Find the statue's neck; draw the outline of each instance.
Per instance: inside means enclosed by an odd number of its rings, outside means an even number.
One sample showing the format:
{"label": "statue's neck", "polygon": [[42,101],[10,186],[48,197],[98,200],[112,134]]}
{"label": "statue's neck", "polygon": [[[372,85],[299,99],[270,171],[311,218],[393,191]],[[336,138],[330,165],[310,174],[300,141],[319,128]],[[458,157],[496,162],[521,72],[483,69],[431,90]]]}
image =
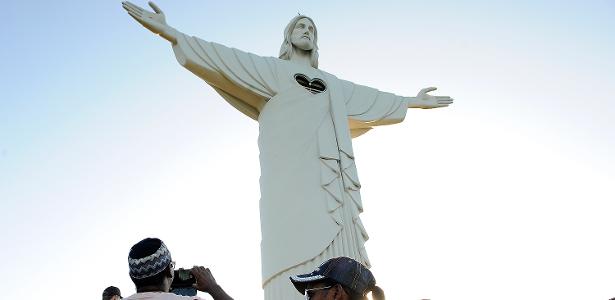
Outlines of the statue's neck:
{"label": "statue's neck", "polygon": [[294,48],[293,54],[290,58],[290,61],[294,62],[298,64],[303,65],[310,67],[312,66],[311,63],[311,51],[307,51],[296,48]]}

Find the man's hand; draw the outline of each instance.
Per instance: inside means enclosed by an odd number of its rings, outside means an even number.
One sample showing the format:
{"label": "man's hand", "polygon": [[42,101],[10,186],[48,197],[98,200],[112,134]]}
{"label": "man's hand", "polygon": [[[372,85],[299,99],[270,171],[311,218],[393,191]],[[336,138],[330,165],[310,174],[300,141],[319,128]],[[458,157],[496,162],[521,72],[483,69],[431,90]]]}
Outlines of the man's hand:
{"label": "man's hand", "polygon": [[202,266],[194,266],[191,271],[196,280],[194,286],[197,290],[208,293],[217,286],[215,279],[209,269]]}
{"label": "man's hand", "polygon": [[448,96],[433,96],[428,94],[428,93],[437,89],[436,87],[423,88],[417,95],[416,98],[410,98],[408,105],[408,107],[413,108],[419,108],[428,109],[441,107],[445,107],[453,103],[453,99]]}
{"label": "man's hand", "polygon": [[164,13],[156,4],[150,1],[148,4],[154,11],[154,13],[148,11],[128,1],[124,1],[122,4],[123,8],[127,11],[129,15],[146,28],[156,34],[160,35],[164,38],[173,43],[177,40],[173,34],[174,29],[167,25]]}
{"label": "man's hand", "polygon": [[202,292],[205,292],[211,295],[214,300],[233,300],[217,283],[210,270],[202,266],[195,266],[190,270],[195,278],[196,282],[193,287]]}

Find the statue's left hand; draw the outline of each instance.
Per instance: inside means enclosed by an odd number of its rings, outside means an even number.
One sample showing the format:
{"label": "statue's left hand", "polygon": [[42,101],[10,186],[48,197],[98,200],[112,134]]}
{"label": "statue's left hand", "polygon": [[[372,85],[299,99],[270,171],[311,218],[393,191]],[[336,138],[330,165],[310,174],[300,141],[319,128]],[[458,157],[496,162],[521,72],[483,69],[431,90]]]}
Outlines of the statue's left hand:
{"label": "statue's left hand", "polygon": [[445,107],[453,103],[453,99],[448,96],[433,96],[428,94],[428,93],[437,89],[436,87],[423,88],[417,95],[416,98],[414,98],[410,101],[408,106],[412,108],[418,108],[429,109],[434,108]]}
{"label": "statue's left hand", "polygon": [[146,28],[156,34],[160,35],[164,38],[174,43],[176,38],[172,34],[172,30],[170,30],[170,26],[167,24],[164,12],[154,3],[150,1],[148,4],[153,9],[154,13],[146,10],[128,1],[123,1],[122,5],[129,15]]}

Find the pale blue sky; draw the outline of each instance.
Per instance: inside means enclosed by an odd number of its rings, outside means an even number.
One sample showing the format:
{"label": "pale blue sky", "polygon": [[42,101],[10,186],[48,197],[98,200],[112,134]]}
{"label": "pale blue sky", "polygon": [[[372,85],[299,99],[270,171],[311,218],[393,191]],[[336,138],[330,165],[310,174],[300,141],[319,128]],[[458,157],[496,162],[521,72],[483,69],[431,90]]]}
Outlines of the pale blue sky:
{"label": "pale blue sky", "polygon": [[[170,25],[186,33],[265,56],[277,56],[285,24],[299,11],[314,18],[319,30],[320,67],[339,77],[402,95],[414,96],[423,86],[438,86],[436,94],[451,95],[457,102],[445,110],[411,110],[403,124],[377,129],[354,141],[366,210],[362,217],[372,239],[366,244],[377,277],[392,299],[607,299],[615,296],[613,224],[615,165],[615,1],[606,1],[324,1],[294,2],[159,0]],[[97,298],[107,285],[118,285],[127,296],[133,292],[124,260],[130,246],[146,235],[164,238],[180,267],[197,263],[211,266],[220,283],[239,300],[260,298],[257,124],[230,107],[203,82],[177,64],[168,43],[145,30],[124,12],[119,1],[72,1],[36,2],[12,1],[0,10],[0,93],[0,235],[6,272],[0,275],[5,298],[30,297]],[[24,277],[36,288],[23,289]]]}

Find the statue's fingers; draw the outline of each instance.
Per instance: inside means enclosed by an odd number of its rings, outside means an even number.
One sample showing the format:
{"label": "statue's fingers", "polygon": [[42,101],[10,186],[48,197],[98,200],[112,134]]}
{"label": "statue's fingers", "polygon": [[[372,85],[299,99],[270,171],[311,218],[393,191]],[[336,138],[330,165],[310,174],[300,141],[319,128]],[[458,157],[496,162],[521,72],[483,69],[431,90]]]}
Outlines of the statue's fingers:
{"label": "statue's fingers", "polygon": [[159,14],[163,14],[162,10],[152,1],[149,1],[148,3],[149,5],[154,11],[155,12]]}
{"label": "statue's fingers", "polygon": [[141,18],[138,15],[131,11],[127,11],[130,16],[132,17],[136,20],[140,22],[141,22]]}
{"label": "statue's fingers", "polygon": [[129,13],[131,13],[137,16],[142,17],[142,13],[138,11],[137,12],[134,8],[128,7],[124,7],[125,10]]}
{"label": "statue's fingers", "polygon": [[437,89],[436,87],[426,87],[428,88],[424,88],[420,90],[419,94],[425,94],[429,92],[433,91]]}
{"label": "statue's fingers", "polygon": [[130,11],[134,9],[127,3],[129,2],[122,2],[122,6],[125,10]]}
{"label": "statue's fingers", "polygon": [[448,96],[435,96],[437,100],[445,100],[449,99],[453,100]]}
{"label": "statue's fingers", "polygon": [[122,4],[130,7],[131,7],[138,10],[142,10],[143,9],[139,6],[129,1],[125,1],[121,3],[124,3]]}
{"label": "statue's fingers", "polygon": [[132,9],[137,12],[142,13],[146,11],[142,8],[128,1],[126,1],[122,4],[126,7],[128,7]]}
{"label": "statue's fingers", "polygon": [[145,26],[147,26],[147,25],[143,20],[143,18],[134,13],[129,11],[128,14],[136,20],[136,21]]}
{"label": "statue's fingers", "polygon": [[142,17],[142,13],[133,9],[134,8],[128,7],[124,7],[124,8],[129,14],[131,13],[138,17]]}

